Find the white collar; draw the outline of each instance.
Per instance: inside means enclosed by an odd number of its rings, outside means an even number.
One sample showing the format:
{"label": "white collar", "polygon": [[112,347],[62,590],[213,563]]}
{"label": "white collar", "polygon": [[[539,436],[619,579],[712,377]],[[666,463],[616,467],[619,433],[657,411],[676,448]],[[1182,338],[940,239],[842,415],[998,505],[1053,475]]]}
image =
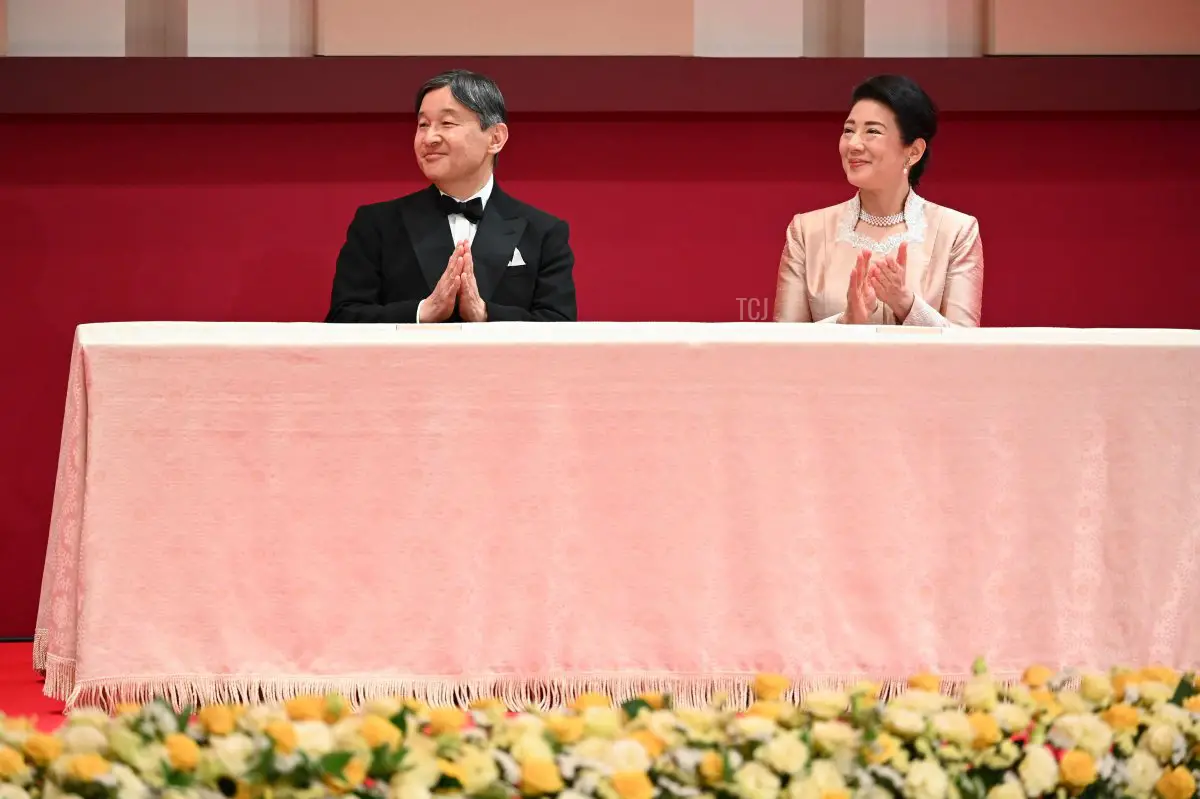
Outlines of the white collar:
{"label": "white collar", "polygon": [[903,242],[924,242],[927,221],[924,209],[926,201],[910,188],[904,206],[905,232],[892,235],[881,241],[877,241],[855,231],[861,209],[861,200],[857,193],[847,204],[839,222],[837,240],[848,243],[859,249],[866,249],[879,254],[885,254],[893,250]]}
{"label": "white collar", "polygon": [[[492,192],[494,185],[494,175],[489,177],[486,183],[480,190],[470,197],[460,201],[467,202],[474,199],[479,198],[485,208]],[[449,196],[439,188],[439,193],[445,196]],[[458,200],[457,197],[452,199]]]}

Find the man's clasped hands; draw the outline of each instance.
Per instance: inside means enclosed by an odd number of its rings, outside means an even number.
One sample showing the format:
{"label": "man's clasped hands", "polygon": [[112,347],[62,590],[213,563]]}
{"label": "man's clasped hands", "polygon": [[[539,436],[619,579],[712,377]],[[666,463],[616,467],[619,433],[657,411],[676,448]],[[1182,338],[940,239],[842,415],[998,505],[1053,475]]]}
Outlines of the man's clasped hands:
{"label": "man's clasped hands", "polygon": [[419,319],[421,323],[443,322],[452,315],[457,301],[460,318],[466,322],[487,322],[487,306],[480,296],[475,276],[470,243],[464,239],[458,243],[449,260],[447,267],[431,293],[420,305]]}

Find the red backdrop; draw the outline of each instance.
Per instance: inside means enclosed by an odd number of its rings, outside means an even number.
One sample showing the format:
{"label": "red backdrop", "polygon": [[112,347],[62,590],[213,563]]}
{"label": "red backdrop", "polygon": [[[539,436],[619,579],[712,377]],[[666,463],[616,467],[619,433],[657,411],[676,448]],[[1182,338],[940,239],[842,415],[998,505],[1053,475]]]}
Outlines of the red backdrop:
{"label": "red backdrop", "polygon": [[[355,206],[420,187],[411,155],[409,118],[153,118],[133,120],[78,118],[0,121],[0,250],[6,311],[1,338],[5,388],[0,398],[0,636],[31,634],[36,613],[73,329],[80,323],[119,320],[320,320],[325,312],[334,258]],[[785,227],[793,213],[841,201],[850,195],[836,157],[841,115],[702,118],[516,117],[498,178],[508,191],[571,221],[581,319],[737,321],[744,298],[771,298]],[[932,149],[923,195],[979,217],[987,260],[983,324],[991,326],[1196,327],[1200,285],[1187,220],[1200,182],[1200,150],[1191,144],[1200,114],[1159,116],[948,116]]]}

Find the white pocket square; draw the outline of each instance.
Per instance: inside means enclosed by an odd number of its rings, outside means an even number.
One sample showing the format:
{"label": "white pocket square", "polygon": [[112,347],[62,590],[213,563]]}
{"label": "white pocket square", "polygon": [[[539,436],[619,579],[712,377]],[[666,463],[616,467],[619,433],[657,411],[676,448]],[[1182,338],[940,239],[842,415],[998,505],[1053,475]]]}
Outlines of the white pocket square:
{"label": "white pocket square", "polygon": [[512,258],[508,264],[507,267],[521,266],[525,265],[525,263],[519,249],[515,249]]}

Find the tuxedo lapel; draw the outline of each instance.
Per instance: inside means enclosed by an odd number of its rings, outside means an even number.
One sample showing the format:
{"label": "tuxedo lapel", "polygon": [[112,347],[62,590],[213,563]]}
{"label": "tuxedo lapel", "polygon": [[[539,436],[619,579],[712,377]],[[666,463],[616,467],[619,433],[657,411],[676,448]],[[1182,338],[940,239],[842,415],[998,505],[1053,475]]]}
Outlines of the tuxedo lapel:
{"label": "tuxedo lapel", "polygon": [[432,187],[413,196],[402,208],[403,221],[422,273],[431,292],[445,270],[454,248],[450,227],[446,216],[437,205],[437,188]]}
{"label": "tuxedo lapel", "polygon": [[505,272],[526,226],[526,220],[517,213],[513,203],[498,187],[494,186],[472,244],[472,253],[475,275],[480,296],[484,301],[489,301]]}

